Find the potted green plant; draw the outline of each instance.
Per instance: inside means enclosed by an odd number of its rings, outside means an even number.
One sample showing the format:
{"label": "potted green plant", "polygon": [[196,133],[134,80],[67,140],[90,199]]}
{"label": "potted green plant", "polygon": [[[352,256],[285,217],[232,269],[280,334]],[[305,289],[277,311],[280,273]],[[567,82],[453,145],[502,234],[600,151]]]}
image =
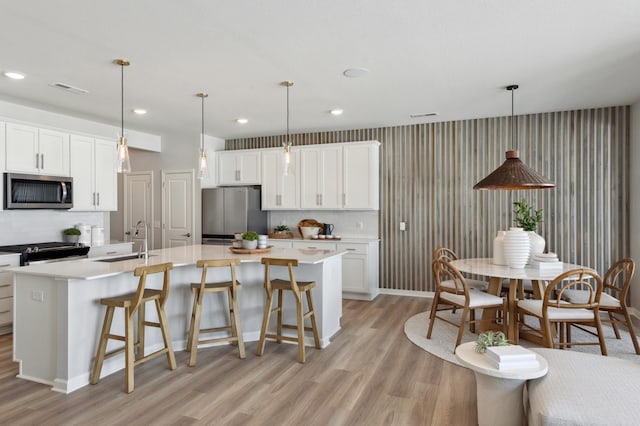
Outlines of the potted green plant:
{"label": "potted green plant", "polygon": [[242,244],[244,249],[252,250],[257,248],[258,240],[259,236],[257,232],[251,231],[247,231],[242,234]]}
{"label": "potted green plant", "polygon": [[505,335],[501,332],[487,331],[479,335],[475,347],[475,351],[481,353],[485,353],[487,348],[491,346],[505,346],[510,345]]}
{"label": "potted green plant", "polygon": [[514,222],[521,228],[528,233],[530,242],[529,263],[535,254],[543,253],[545,248],[546,243],[543,237],[536,233],[537,225],[543,221],[542,217],[543,213],[542,209],[535,210],[532,206],[528,205],[527,201],[524,198],[513,203],[514,207],[513,213],[515,214]]}
{"label": "potted green plant", "polygon": [[73,243],[77,243],[82,232],[78,229],[73,227],[72,228],[68,228],[63,230],[63,238],[65,242]]}
{"label": "potted green plant", "polygon": [[277,233],[282,233],[287,232],[289,231],[289,227],[286,225],[279,225],[275,227],[274,228],[274,232]]}

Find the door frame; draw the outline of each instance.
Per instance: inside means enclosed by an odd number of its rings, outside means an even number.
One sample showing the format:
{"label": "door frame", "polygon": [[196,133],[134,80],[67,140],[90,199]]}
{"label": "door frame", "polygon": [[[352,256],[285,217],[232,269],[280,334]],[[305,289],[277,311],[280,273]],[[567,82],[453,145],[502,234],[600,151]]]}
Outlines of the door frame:
{"label": "door frame", "polygon": [[128,181],[130,176],[146,175],[150,176],[150,183],[151,187],[149,191],[150,199],[148,200],[149,204],[148,206],[151,218],[147,225],[150,232],[149,237],[149,249],[155,248],[154,241],[154,222],[155,218],[154,205],[154,198],[155,180],[153,171],[140,171],[138,172],[132,172],[123,174],[123,238],[125,238],[125,232],[132,227],[129,223],[128,213],[128,190],[129,192]]}
{"label": "door frame", "polygon": [[162,187],[161,196],[161,209],[162,207],[161,226],[162,231],[161,236],[163,249],[165,248],[166,234],[166,222],[167,214],[165,206],[166,194],[167,189],[166,186],[166,175],[173,173],[191,173],[191,187],[190,189],[192,193],[191,200],[191,228],[190,232],[192,236],[192,241],[194,241],[196,235],[195,231],[196,217],[195,180],[196,180],[195,169],[188,169],[169,170],[161,169],[161,183]]}

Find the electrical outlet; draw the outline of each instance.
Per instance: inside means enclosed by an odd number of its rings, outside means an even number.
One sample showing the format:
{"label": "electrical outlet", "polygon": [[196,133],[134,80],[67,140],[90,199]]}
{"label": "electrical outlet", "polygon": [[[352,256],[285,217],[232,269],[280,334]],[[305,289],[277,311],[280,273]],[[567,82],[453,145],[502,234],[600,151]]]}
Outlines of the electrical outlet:
{"label": "electrical outlet", "polygon": [[39,302],[44,302],[44,292],[42,291],[31,290],[31,296],[32,300]]}
{"label": "electrical outlet", "polygon": [[356,228],[359,230],[362,230],[364,227],[364,225],[362,221],[358,221],[356,224]]}
{"label": "electrical outlet", "polygon": [[402,231],[406,231],[406,222],[400,222],[399,226],[399,230]]}

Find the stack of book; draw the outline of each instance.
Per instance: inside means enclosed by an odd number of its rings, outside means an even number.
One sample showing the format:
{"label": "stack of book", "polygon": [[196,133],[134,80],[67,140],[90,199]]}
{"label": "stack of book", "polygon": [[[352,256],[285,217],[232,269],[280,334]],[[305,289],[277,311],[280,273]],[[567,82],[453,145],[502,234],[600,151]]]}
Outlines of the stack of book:
{"label": "stack of book", "polygon": [[538,269],[543,270],[549,270],[562,269],[562,264],[555,253],[542,253],[538,254],[535,254],[532,258],[530,265]]}
{"label": "stack of book", "polygon": [[498,370],[503,371],[508,371],[522,369],[531,369],[539,367],[539,362],[536,357],[535,353],[518,345],[509,345],[507,346],[496,346],[488,347],[485,354],[491,365]]}

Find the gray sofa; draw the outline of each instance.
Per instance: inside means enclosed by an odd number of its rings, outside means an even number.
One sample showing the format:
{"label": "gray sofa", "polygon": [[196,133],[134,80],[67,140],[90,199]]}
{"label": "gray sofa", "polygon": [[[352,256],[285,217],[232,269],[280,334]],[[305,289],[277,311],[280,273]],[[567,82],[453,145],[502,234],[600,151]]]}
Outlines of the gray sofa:
{"label": "gray sofa", "polygon": [[640,425],[640,355],[637,362],[604,356],[588,354],[567,350],[533,348],[548,361],[549,368],[546,376],[528,381],[525,392],[525,407],[529,426],[572,425]]}

